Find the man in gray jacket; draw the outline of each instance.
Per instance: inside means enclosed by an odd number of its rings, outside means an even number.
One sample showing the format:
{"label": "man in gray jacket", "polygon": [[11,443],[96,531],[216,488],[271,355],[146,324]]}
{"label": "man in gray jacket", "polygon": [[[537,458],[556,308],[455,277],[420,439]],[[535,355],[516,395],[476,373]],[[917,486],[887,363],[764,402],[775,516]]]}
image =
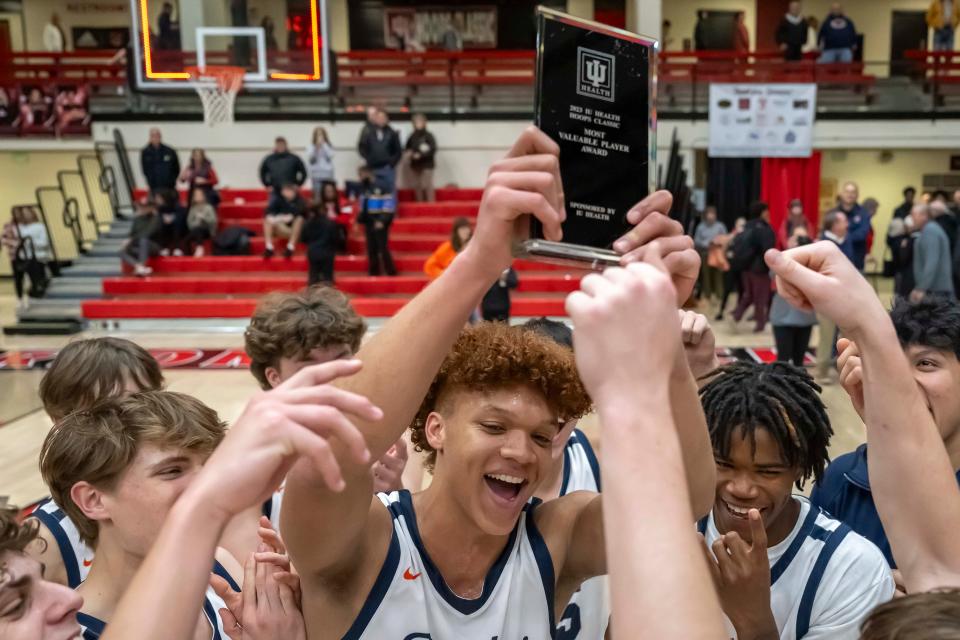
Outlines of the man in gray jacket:
{"label": "man in gray jacket", "polygon": [[914,245],[913,260],[913,267],[915,282],[915,287],[910,295],[911,301],[918,302],[929,294],[954,296],[951,253],[948,237],[941,226],[933,222],[929,204],[916,204],[911,213],[914,229],[920,232]]}

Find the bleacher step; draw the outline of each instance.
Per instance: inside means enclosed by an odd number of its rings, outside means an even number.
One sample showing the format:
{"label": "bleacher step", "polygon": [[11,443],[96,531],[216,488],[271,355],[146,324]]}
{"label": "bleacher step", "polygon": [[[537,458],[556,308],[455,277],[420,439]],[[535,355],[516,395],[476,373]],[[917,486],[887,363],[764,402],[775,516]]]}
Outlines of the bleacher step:
{"label": "bleacher step", "polygon": [[20,322],[28,321],[35,322],[60,322],[73,320],[78,321],[82,319],[81,302],[71,299],[43,299],[32,302],[30,308],[17,312],[17,317]]}
{"label": "bleacher step", "polygon": [[78,320],[65,320],[63,321],[37,322],[21,322],[3,327],[3,333],[6,335],[30,335],[39,336],[72,335],[84,331],[84,326],[82,322]]}

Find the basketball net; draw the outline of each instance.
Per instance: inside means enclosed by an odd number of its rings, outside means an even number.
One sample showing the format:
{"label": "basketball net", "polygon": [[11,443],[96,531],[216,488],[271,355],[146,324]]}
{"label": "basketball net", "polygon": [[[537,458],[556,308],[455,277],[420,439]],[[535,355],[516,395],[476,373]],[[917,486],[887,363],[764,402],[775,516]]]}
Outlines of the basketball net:
{"label": "basketball net", "polygon": [[194,80],[194,87],[203,105],[205,123],[210,126],[234,122],[234,107],[237,95],[242,87],[246,70],[241,67],[207,65],[203,70],[193,66],[186,69]]}

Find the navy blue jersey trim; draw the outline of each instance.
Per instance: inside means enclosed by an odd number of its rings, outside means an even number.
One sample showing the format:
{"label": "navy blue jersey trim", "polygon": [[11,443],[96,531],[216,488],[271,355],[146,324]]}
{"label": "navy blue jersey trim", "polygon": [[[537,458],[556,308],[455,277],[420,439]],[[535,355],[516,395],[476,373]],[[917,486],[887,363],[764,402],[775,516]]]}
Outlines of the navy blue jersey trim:
{"label": "navy blue jersey trim", "polygon": [[707,526],[709,518],[709,514],[701,519],[697,523],[697,530],[700,534],[705,536],[707,530]]}
{"label": "navy blue jersey trim", "polygon": [[427,552],[420,536],[409,490],[399,491],[399,501],[391,504],[391,510],[399,509],[405,519],[412,540],[424,564],[425,570],[438,594],[453,608],[464,615],[470,615],[482,608],[492,594],[505,567],[515,547],[518,535],[519,522],[515,525],[503,550],[488,572],[481,595],[475,599],[465,599],[458,596],[449,588]]}
{"label": "navy blue jersey trim", "polygon": [[808,513],[797,534],[786,551],[780,558],[771,568],[771,576],[770,583],[772,587],[779,578],[786,570],[799,551],[803,544],[814,528],[817,516],[821,512],[816,508],[811,505]]}
{"label": "navy blue jersey trim", "polygon": [[207,598],[204,599],[203,610],[204,614],[212,628],[212,633],[211,640],[223,640],[223,636],[220,634],[218,621],[219,619],[219,612],[215,610],[211,601]]}
{"label": "navy blue jersey trim", "polygon": [[401,555],[400,544],[395,525],[391,520],[392,531],[391,540],[386,557],[374,584],[369,593],[365,602],[353,624],[341,640],[359,640],[379,607],[388,593],[399,565]]}
{"label": "navy blue jersey trim", "polygon": [[565,446],[563,452],[562,484],[559,492],[559,496],[563,497],[567,493],[571,472],[572,461],[570,452],[571,446],[575,441],[572,437]]}
{"label": "navy blue jersey trim", "polygon": [[79,567],[79,560],[76,556],[72,545],[60,522],[67,515],[58,507],[57,511],[50,513],[39,509],[47,503],[55,504],[51,499],[40,505],[31,515],[43,523],[53,536],[59,549],[67,574],[68,586],[75,590],[82,582]]}
{"label": "navy blue jersey trim", "polygon": [[831,532],[825,530],[820,527],[815,527],[828,535],[824,538],[818,538],[826,541],[819,554],[809,577],[801,598],[796,623],[796,638],[800,640],[808,633],[812,609],[817,592],[829,562],[836,550],[845,538],[852,530],[846,525],[841,523],[839,527]]}
{"label": "navy blue jersey trim", "polygon": [[578,429],[575,429],[574,432],[587,457],[590,466],[595,480],[598,492],[602,492],[601,478],[599,462],[590,442],[586,435]]}
{"label": "navy blue jersey trim", "polygon": [[273,495],[263,503],[262,508],[262,515],[273,521],[271,516],[273,507]]}
{"label": "navy blue jersey trim", "polygon": [[535,523],[534,512],[540,501],[536,500],[525,508],[526,533],[540,572],[546,599],[547,610],[549,614],[549,627],[551,631],[551,638],[556,637],[556,627],[554,605],[556,580],[550,552]]}
{"label": "navy blue jersey trim", "polygon": [[239,593],[241,592],[241,588],[223,565],[216,560],[214,560],[212,571],[212,573],[221,577],[225,580],[233,591]]}
{"label": "navy blue jersey trim", "polygon": [[106,623],[81,611],[76,613],[78,622],[84,629],[83,636],[84,640],[97,640],[104,632],[106,628]]}

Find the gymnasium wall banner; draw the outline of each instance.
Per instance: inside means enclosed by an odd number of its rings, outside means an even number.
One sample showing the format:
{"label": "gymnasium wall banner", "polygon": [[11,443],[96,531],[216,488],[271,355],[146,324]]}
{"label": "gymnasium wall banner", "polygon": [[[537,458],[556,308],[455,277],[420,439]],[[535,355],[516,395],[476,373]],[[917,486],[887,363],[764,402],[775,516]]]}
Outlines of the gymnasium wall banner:
{"label": "gymnasium wall banner", "polygon": [[443,48],[445,34],[452,29],[459,35],[463,49],[497,49],[497,38],[498,22],[496,6],[466,6],[460,7],[427,6],[423,7],[384,7],[384,41],[387,48],[413,51]]}
{"label": "gymnasium wall banner", "polygon": [[816,114],[817,89],[815,84],[730,84],[716,83],[710,85],[709,112],[709,156],[714,157],[810,157],[813,150],[813,130]]}

